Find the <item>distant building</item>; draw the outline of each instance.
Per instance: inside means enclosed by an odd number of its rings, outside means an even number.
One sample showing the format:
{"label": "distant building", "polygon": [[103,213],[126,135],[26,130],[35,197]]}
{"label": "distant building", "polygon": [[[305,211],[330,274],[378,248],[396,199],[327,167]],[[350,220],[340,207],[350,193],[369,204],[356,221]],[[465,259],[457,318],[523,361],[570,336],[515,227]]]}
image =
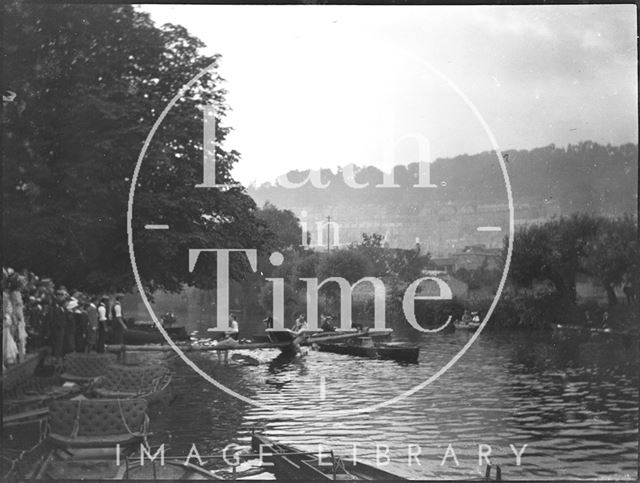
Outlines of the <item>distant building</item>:
{"label": "distant building", "polygon": [[[457,279],[450,274],[443,271],[434,271],[426,270],[421,274],[426,277],[428,276],[437,278],[447,283],[452,292],[453,296],[460,299],[464,299],[467,298],[469,291],[467,283]],[[441,293],[436,282],[432,281],[424,281],[419,286],[416,294],[422,296],[437,296]]]}
{"label": "distant building", "polygon": [[502,266],[502,250],[495,248],[486,248],[485,245],[474,245],[465,247],[462,251],[455,253],[450,257],[454,260],[453,267],[453,272],[463,269],[469,271],[483,268],[486,270],[500,270]]}
{"label": "distant building", "polygon": [[431,259],[431,263],[438,269],[450,273],[454,271],[455,263],[455,258],[451,257],[446,257],[442,258],[435,258]]}

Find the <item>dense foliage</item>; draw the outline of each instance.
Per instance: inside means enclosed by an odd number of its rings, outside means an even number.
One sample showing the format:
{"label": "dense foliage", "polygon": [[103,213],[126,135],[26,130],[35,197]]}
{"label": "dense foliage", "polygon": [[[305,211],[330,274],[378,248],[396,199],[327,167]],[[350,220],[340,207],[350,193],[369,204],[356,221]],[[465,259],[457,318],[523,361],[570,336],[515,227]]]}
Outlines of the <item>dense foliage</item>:
{"label": "dense foliage", "polygon": [[[181,86],[206,66],[214,63],[214,69],[185,93],[156,134],[142,168],[136,192],[133,224],[138,265],[148,287],[178,290],[184,282],[207,286],[212,285],[213,259],[203,259],[196,274],[188,273],[187,248],[259,247],[266,227],[254,217],[255,205],[240,187],[228,190],[194,189],[196,183],[202,183],[202,103],[216,105],[216,139],[221,142],[230,129],[222,124],[227,108],[215,57],[202,56],[199,51],[203,44],[178,25],[155,26],[147,15],[128,5],[70,5],[9,1],[3,3],[3,60],[4,88],[16,94],[12,102],[5,103],[3,114],[3,263],[17,268],[28,267],[70,286],[82,286],[90,290],[129,289],[133,284],[126,237],[127,200],[133,169],[144,140],[154,121]],[[238,153],[224,151],[217,143],[217,182],[230,181],[230,168],[239,158]],[[143,230],[146,224],[169,224],[172,230],[161,233]],[[247,266],[234,263],[233,275],[241,278]]]}
{"label": "dense foliage", "polygon": [[609,219],[582,214],[521,228],[516,232],[513,255],[509,275],[511,280],[521,287],[531,287],[535,282],[550,281],[553,285],[554,291],[570,306],[576,302],[576,278],[578,274],[591,275],[600,281],[607,292],[610,304],[614,306],[617,300],[613,287],[625,282],[637,289],[640,278],[640,254],[636,219],[628,216],[617,219]]}

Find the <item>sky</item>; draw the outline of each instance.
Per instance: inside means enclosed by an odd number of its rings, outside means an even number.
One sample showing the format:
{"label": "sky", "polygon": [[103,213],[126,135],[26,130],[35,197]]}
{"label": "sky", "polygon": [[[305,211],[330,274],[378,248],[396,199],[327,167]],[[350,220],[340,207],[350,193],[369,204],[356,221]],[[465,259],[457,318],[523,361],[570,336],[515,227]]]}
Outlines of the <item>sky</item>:
{"label": "sky", "polygon": [[493,150],[489,130],[500,149],[528,149],[553,144],[564,146],[585,140],[615,144],[638,142],[638,115],[636,6],[630,5],[504,6],[361,6],[291,5],[287,6],[163,5],[140,5],[157,24],[173,23],[182,25],[205,43],[204,54],[220,54],[219,73],[226,80],[227,102],[232,109],[222,124],[233,128],[223,147],[240,151],[242,161],[234,167],[233,176],[245,185],[270,181],[287,171],[355,165],[374,165],[387,171],[393,165]]}

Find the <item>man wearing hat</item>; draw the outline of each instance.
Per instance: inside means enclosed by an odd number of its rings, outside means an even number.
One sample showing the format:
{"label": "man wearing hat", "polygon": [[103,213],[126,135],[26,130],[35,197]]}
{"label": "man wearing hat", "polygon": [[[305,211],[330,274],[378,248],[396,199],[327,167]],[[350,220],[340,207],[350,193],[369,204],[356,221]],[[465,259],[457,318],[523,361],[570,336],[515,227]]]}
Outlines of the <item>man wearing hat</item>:
{"label": "man wearing hat", "polygon": [[67,322],[65,327],[64,348],[64,354],[74,352],[76,347],[75,340],[76,326],[74,313],[78,306],[78,300],[74,297],[69,297],[67,302],[65,306],[67,313]]}
{"label": "man wearing hat", "polygon": [[68,313],[65,309],[68,295],[64,288],[59,288],[55,293],[55,300],[49,313],[49,325],[51,332],[51,340],[53,356],[56,361],[61,363],[63,355],[65,336],[65,331],[67,324]]}

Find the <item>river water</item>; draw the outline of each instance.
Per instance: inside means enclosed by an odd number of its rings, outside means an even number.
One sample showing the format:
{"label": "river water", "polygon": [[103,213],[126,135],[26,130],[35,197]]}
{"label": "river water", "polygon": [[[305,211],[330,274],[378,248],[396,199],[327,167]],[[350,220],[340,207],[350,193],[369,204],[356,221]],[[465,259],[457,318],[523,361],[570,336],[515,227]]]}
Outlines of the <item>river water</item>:
{"label": "river water", "polygon": [[[471,333],[459,331],[449,334],[416,335],[396,332],[396,339],[417,342],[421,348],[419,364],[409,365],[312,351],[305,357],[294,360],[281,360],[276,350],[251,351],[235,356],[227,365],[219,362],[215,354],[197,354],[189,356],[201,369],[221,383],[258,403],[290,411],[308,411],[296,417],[284,417],[281,413],[242,402],[212,386],[177,357],[170,358],[178,395],[173,404],[151,415],[152,444],[165,444],[167,454],[186,455],[194,443],[200,454],[220,454],[226,444],[248,445],[252,428],[259,428],[275,440],[294,444],[309,451],[317,451],[318,445],[351,459],[356,445],[357,460],[376,463],[377,452],[385,469],[409,478],[466,478],[480,475],[484,468],[478,465],[479,448],[486,452],[491,447],[490,462],[501,466],[507,479],[592,478],[637,479],[638,458],[638,339],[557,340],[548,332],[485,332],[448,372],[420,391],[388,406],[370,412],[338,417],[335,411],[363,408],[391,399],[433,375],[469,340]],[[421,453],[408,464],[409,444],[412,454]],[[519,466],[513,451],[522,452]]]}

